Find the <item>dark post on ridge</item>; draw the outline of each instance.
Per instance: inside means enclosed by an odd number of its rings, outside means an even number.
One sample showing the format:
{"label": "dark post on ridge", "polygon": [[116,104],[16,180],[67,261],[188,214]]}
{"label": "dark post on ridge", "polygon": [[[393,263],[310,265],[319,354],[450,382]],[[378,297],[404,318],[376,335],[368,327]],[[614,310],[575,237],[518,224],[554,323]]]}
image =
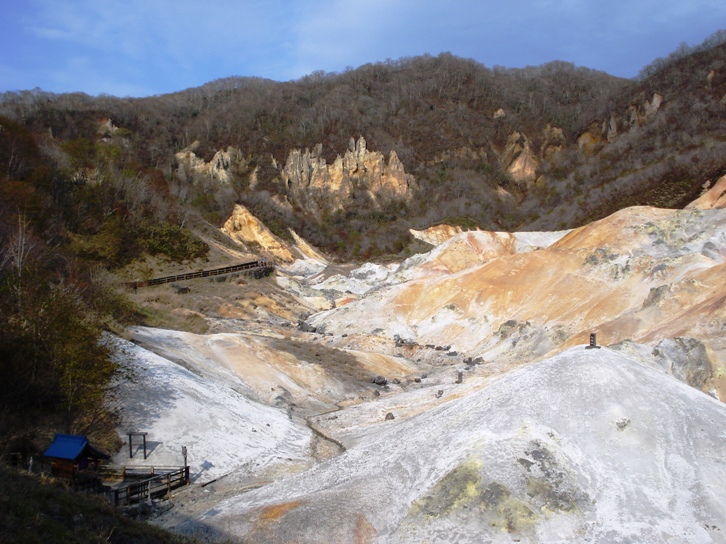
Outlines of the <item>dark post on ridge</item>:
{"label": "dark post on ridge", "polygon": [[590,342],[586,349],[598,349],[601,347],[597,345],[596,337],[596,333],[591,333],[590,336]]}

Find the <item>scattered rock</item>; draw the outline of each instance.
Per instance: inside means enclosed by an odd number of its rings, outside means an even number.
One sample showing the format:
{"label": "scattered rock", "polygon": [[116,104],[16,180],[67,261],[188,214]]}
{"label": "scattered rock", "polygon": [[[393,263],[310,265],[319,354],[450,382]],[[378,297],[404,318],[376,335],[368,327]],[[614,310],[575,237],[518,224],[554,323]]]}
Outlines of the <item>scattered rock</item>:
{"label": "scattered rock", "polygon": [[624,430],[631,422],[630,418],[624,417],[623,417],[614,422],[619,431],[620,431]]}
{"label": "scattered rock", "polygon": [[317,328],[311,325],[304,321],[299,321],[298,324],[298,329],[303,332],[308,332],[313,333],[317,332]]}
{"label": "scattered rock", "polygon": [[190,288],[187,286],[183,286],[172,282],[171,286],[177,294],[186,294],[190,292]]}
{"label": "scattered rock", "polygon": [[397,347],[410,346],[416,346],[417,344],[414,340],[410,339],[406,339],[399,336],[401,335],[395,334],[397,335],[394,335],[395,346]]}
{"label": "scattered rock", "polygon": [[507,321],[501,325],[498,332],[501,337],[505,338],[509,337],[518,324],[519,323],[515,320],[512,319]]}
{"label": "scattered rock", "polygon": [[385,386],[388,382],[388,380],[384,377],[379,375],[371,379],[371,383],[376,384],[374,385]]}
{"label": "scattered rock", "polygon": [[385,419],[386,420],[394,420],[395,418],[394,414],[390,412],[386,414]]}

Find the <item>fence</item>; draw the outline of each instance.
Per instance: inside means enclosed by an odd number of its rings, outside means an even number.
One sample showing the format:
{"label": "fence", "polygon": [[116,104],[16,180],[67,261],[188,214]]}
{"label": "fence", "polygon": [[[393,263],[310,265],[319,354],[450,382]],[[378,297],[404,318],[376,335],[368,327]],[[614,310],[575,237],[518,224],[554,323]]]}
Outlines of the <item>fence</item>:
{"label": "fence", "polygon": [[[147,499],[159,498],[170,495],[172,490],[189,484],[190,474],[187,466],[132,482],[115,488],[109,488],[108,492],[109,502],[115,506],[124,506]],[[129,478],[142,474],[142,466],[135,470],[130,467],[124,467],[123,474],[124,479]],[[157,466],[155,470],[165,470]],[[148,466],[145,473],[148,477]],[[155,468],[151,467],[153,472]]]}
{"label": "fence", "polygon": [[123,284],[134,289],[141,287],[157,285],[199,278],[218,276],[240,272],[252,273],[257,279],[270,274],[274,269],[274,264],[264,260],[258,260],[216,269],[200,271],[177,275],[164,277],[143,281],[136,281]]}

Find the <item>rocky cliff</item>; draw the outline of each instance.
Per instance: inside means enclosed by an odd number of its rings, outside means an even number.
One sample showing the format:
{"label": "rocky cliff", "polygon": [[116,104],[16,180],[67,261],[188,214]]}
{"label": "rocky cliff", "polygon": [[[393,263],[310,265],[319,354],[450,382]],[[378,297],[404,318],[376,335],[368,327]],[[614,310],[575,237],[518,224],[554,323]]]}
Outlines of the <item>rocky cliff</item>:
{"label": "rocky cliff", "polygon": [[[344,209],[352,200],[354,193],[364,193],[370,200],[369,204],[376,208],[396,201],[410,201],[416,188],[415,179],[407,173],[395,150],[391,150],[387,159],[381,152],[368,150],[366,140],[362,136],[356,141],[351,137],[347,151],[342,156],[338,155],[329,165],[323,156],[321,143],[310,150],[293,149],[288,155],[285,165],[281,168],[275,160],[271,159],[271,166],[279,172],[278,180],[282,185],[281,194],[286,196],[287,200],[319,219],[323,213]],[[231,147],[217,151],[208,163],[195,154],[200,145],[198,141],[176,154],[178,177],[183,180],[207,180],[221,184],[229,184],[236,178],[247,175],[251,189],[257,185],[257,169],[249,172],[247,159],[241,150]]]}
{"label": "rocky cliff", "polygon": [[534,182],[539,178],[541,164],[543,160],[551,158],[563,150],[566,142],[565,136],[562,129],[548,124],[536,138],[537,143],[533,142],[527,135],[518,131],[512,132],[508,137],[506,145],[499,153],[501,167],[508,173],[510,177],[521,185],[526,186]]}
{"label": "rocky cliff", "polygon": [[364,191],[375,205],[385,204],[397,200],[409,201],[416,186],[412,175],[407,174],[395,151],[391,151],[387,162],[382,152],[368,151],[365,140],[362,136],[356,141],[351,137],[348,149],[342,157],[338,155],[331,165],[322,156],[322,145],[317,145],[311,150],[294,150],[289,153],[287,161],[281,172],[281,176],[289,198],[304,209],[318,216],[323,211],[333,211],[345,208],[350,201],[354,191]]}
{"label": "rocky cliff", "polygon": [[660,109],[664,99],[662,95],[656,92],[649,99],[643,94],[636,100],[630,103],[626,110],[621,112],[612,112],[607,120],[600,122],[593,122],[579,137],[577,142],[580,149],[588,152],[593,150],[597,144],[614,142],[619,135],[636,129],[653,119]]}
{"label": "rocky cliff", "polygon": [[204,178],[222,184],[229,184],[234,178],[237,172],[246,170],[247,165],[245,157],[240,150],[230,146],[225,150],[220,150],[215,153],[212,159],[207,163],[194,152],[200,147],[200,141],[195,142],[175,155],[178,164],[177,175],[183,179]]}
{"label": "rocky cliff", "polygon": [[295,258],[288,245],[277,237],[262,223],[256,218],[244,207],[240,205],[236,205],[231,215],[220,230],[234,241],[242,244],[247,248],[257,251],[267,258],[284,263],[292,262]]}

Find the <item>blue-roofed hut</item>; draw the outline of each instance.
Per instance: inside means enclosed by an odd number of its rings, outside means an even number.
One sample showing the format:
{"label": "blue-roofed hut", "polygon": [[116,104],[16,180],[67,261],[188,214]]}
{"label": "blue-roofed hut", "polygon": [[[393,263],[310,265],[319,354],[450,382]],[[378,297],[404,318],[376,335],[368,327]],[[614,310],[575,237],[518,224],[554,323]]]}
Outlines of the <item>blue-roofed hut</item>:
{"label": "blue-roofed hut", "polygon": [[51,462],[53,475],[74,479],[75,473],[79,470],[84,470],[90,466],[96,467],[100,461],[110,459],[110,456],[93,447],[85,436],[61,434],[56,434],[53,442],[43,455]]}

